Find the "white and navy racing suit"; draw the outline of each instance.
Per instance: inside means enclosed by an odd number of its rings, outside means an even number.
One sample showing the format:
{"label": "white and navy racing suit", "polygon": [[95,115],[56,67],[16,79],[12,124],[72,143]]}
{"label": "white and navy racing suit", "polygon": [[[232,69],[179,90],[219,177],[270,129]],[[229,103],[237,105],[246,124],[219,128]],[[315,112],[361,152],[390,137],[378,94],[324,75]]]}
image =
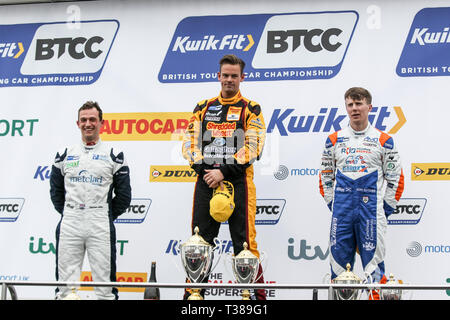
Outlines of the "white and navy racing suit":
{"label": "white and navy racing suit", "polygon": [[[129,170],[122,151],[110,147],[99,141],[94,146],[88,146],[83,143],[62,149],[56,155],[52,168],[50,180],[50,191],[51,199],[55,208],[62,216],[56,230],[56,281],[80,281],[80,273],[86,251],[91,268],[93,281],[100,282],[116,282],[116,236],[113,221],[129,207],[131,199],[131,192]],[[94,288],[98,299],[118,299],[117,289],[105,286]],[[56,299],[63,298],[71,291],[68,287],[61,286],[56,289]]]}
{"label": "white and navy racing suit", "polygon": [[365,130],[358,132],[354,131],[350,126],[328,136],[322,156],[319,183],[320,192],[332,212],[330,239],[330,259],[332,279],[347,269],[345,264],[350,263],[353,269],[356,250],[359,252],[366,277],[375,282],[384,282],[385,233],[387,226],[387,216],[393,212],[402,194],[404,187],[404,178],[399,155],[392,137],[380,131],[369,124]]}

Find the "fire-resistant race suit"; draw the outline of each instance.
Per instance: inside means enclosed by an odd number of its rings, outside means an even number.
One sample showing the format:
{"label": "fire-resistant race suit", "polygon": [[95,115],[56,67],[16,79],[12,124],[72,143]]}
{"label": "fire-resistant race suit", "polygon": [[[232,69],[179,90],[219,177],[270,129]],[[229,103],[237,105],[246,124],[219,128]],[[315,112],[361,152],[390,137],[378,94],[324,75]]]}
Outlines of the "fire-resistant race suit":
{"label": "fire-resistant race suit", "polygon": [[356,249],[359,252],[366,277],[373,282],[385,282],[384,258],[385,254],[385,234],[387,226],[387,218],[394,210],[402,194],[404,187],[404,178],[399,155],[392,137],[380,131],[369,124],[365,130],[356,132],[349,126],[328,136],[322,156],[320,173],[319,177],[320,191],[332,213],[330,237],[330,259],[332,279],[345,270],[346,264],[350,263],[353,269]]}
{"label": "fire-resistant race suit", "polygon": [[[188,160],[191,166],[199,175],[195,186],[193,205],[192,230],[198,225],[202,237],[208,242],[213,244],[213,240],[218,234],[221,223],[214,220],[210,215],[210,200],[214,191],[203,181],[204,169],[219,169],[222,173],[225,180],[233,183],[235,208],[228,221],[235,256],[243,249],[243,243],[247,242],[249,250],[259,258],[259,253],[257,249],[255,224],[256,206],[256,190],[253,180],[253,162],[261,157],[265,139],[265,125],[263,115],[259,104],[244,98],[239,91],[233,98],[225,99],[220,96],[199,102],[195,108],[187,129],[182,148],[184,157]],[[265,290],[256,290],[256,299],[265,299]],[[262,275],[258,274],[257,282],[264,283]]]}
{"label": "fire-resistant race suit", "polygon": [[[113,221],[129,207],[131,199],[131,192],[129,170],[123,152],[98,141],[95,145],[89,146],[83,143],[62,149],[56,155],[52,168],[50,180],[50,195],[55,208],[62,216],[56,230],[56,280],[61,281],[80,281],[80,274],[86,250],[94,282],[116,282],[116,236]],[[118,299],[117,289],[109,287],[96,287],[95,291],[98,299]],[[56,298],[63,298],[70,292],[70,288],[61,286],[56,289]]]}

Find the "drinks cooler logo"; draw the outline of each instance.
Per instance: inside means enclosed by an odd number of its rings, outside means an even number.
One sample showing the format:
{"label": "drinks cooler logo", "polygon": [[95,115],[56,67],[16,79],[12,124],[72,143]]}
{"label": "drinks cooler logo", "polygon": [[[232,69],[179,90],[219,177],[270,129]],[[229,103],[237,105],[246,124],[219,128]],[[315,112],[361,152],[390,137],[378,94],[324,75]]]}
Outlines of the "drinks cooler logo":
{"label": "drinks cooler logo", "polygon": [[397,74],[402,77],[427,76],[450,76],[450,56],[448,53],[450,49],[450,7],[442,7],[440,8],[425,8],[419,11],[414,18],[396,69]]}
{"label": "drinks cooler logo", "polygon": [[66,22],[20,24],[12,25],[0,25],[0,87],[20,86],[71,85],[85,85],[94,83],[99,77],[105,64],[120,25],[117,20],[98,20],[96,21],[80,21],[80,28],[69,28]]}
{"label": "drinks cooler logo", "polygon": [[358,13],[353,11],[302,12],[294,13],[187,17],[179,23],[171,41],[158,77],[159,81],[165,83],[192,82],[206,82],[217,81],[218,62],[224,54],[235,54],[246,62],[246,80],[251,81],[285,80],[328,79],[337,75],[341,68],[358,20]]}

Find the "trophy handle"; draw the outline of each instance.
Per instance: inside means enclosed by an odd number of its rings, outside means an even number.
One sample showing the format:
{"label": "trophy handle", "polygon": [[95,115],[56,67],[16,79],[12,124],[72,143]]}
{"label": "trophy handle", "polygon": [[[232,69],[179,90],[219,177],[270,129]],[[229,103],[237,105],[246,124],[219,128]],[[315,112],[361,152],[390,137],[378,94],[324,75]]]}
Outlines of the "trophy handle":
{"label": "trophy handle", "polygon": [[[262,271],[259,277],[255,278],[254,282],[258,281],[263,275],[266,272],[268,265],[267,259],[268,257],[267,253],[264,251],[260,251],[260,256],[259,261]],[[265,266],[263,266],[263,262],[265,262]]]}
{"label": "trophy handle", "polygon": [[224,254],[224,250],[221,247],[221,241],[217,237],[213,239],[214,245],[212,252],[213,256],[217,248],[218,258],[214,264],[211,268],[208,275],[212,273],[212,272],[217,266],[220,261],[223,254]]}
{"label": "trophy handle", "polygon": [[[377,291],[380,296],[381,296],[381,288],[374,288],[372,289],[366,289],[367,293],[367,297],[370,299],[372,299],[374,298],[373,293],[373,291]],[[370,274],[366,274],[366,278],[363,282],[363,284],[374,284],[373,278]],[[362,296],[362,290],[359,291],[359,296],[358,301]]]}
{"label": "trophy handle", "polygon": [[331,275],[330,273],[326,273],[323,277],[322,279],[322,283],[325,284],[330,284],[332,282]]}

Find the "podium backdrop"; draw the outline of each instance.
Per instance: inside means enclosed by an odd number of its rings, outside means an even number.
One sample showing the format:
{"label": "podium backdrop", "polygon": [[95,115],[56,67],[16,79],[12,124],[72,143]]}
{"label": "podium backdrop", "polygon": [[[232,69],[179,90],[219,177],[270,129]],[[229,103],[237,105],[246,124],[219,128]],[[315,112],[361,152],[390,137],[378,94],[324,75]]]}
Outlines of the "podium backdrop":
{"label": "podium backdrop", "polygon": [[[141,1],[129,0],[0,6],[0,149],[0,280],[53,281],[55,272],[55,228],[61,216],[53,209],[49,194],[49,174],[54,156],[60,147],[80,142],[80,133],[76,125],[77,110],[87,100],[97,101],[104,110],[106,122],[101,135],[102,140],[124,149],[131,171],[133,199],[130,209],[116,221],[118,281],[147,281],[152,261],[157,261],[157,280],[163,282],[185,282],[179,252],[180,244],[190,236],[192,198],[195,176],[181,155],[180,133],[184,128],[197,101],[216,96],[221,88],[217,80],[218,61],[224,54],[235,53],[247,62],[246,79],[240,87],[243,95],[261,104],[267,128],[267,141],[262,159],[255,164],[255,181],[257,188],[257,239],[260,250],[265,252],[265,280],[270,283],[322,283],[328,272],[328,243],[330,213],[318,191],[318,169],[326,136],[348,124],[343,94],[351,86],[367,87],[373,95],[373,110],[369,116],[373,125],[393,136],[400,152],[405,176],[405,191],[396,211],[389,219],[387,239],[386,271],[409,284],[444,284],[450,282],[449,192],[450,180],[449,124],[450,114],[450,7],[448,1],[304,1]],[[53,299],[54,287],[17,287],[19,298]],[[269,299],[312,299],[311,290],[270,290]],[[235,281],[224,256],[210,277],[212,281],[225,283]],[[450,292],[438,291],[414,291],[413,299],[449,299]],[[237,291],[212,289],[207,292],[207,299],[240,299]],[[233,252],[227,224],[223,224],[219,237],[222,250],[228,254]],[[142,299],[144,290],[120,289],[120,299]],[[183,289],[161,289],[162,299],[181,299]],[[86,259],[81,280],[91,280],[89,263]],[[94,298],[92,289],[81,292],[84,298]],[[363,277],[359,257],[354,272]],[[319,291],[319,299],[327,299],[327,291]]]}

